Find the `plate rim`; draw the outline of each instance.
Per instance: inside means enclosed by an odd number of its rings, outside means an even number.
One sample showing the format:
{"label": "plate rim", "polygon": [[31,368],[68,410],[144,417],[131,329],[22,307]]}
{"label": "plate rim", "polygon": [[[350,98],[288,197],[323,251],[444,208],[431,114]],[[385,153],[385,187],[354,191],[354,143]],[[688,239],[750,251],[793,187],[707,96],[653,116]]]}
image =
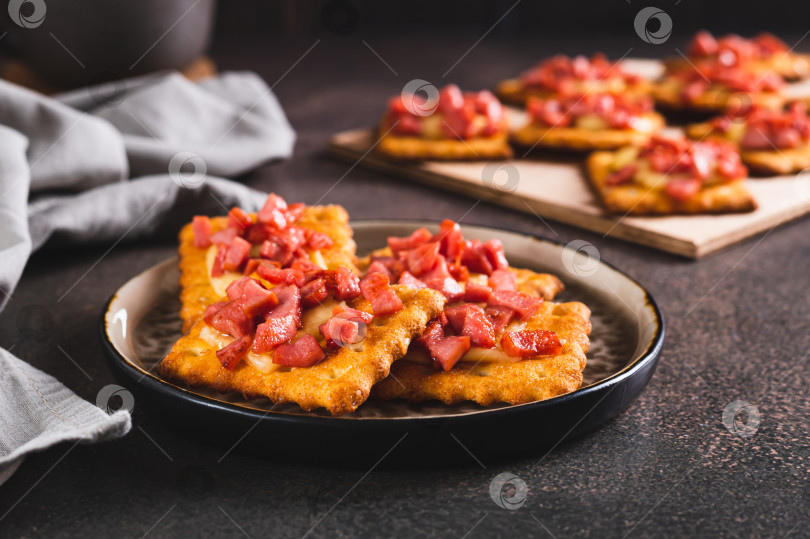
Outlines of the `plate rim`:
{"label": "plate rim", "polygon": [[[107,314],[122,288],[135,279],[169,261],[178,258],[174,255],[135,274],[118,287],[103,305],[99,322],[99,330],[103,348],[111,362],[114,357],[118,365],[124,368],[139,385],[148,380],[148,386],[170,398],[178,398],[226,413],[234,413],[258,420],[275,421],[295,423],[305,422],[312,426],[334,427],[340,420],[344,425],[399,426],[406,424],[428,428],[449,422],[460,424],[482,418],[497,419],[564,405],[568,402],[584,398],[594,393],[611,390],[615,386],[648,366],[653,367],[657,364],[665,339],[666,332],[664,316],[658,304],[644,285],[612,264],[601,259],[598,261],[628,280],[643,292],[645,302],[652,310],[656,324],[656,329],[645,351],[617,372],[602,380],[567,393],[542,400],[490,409],[483,409],[461,414],[397,417],[355,417],[296,414],[261,409],[229,402],[206,396],[168,381],[131,363],[114,345],[108,334]],[[485,230],[494,230],[566,249],[566,245],[559,241],[495,225],[461,224],[463,230],[464,226]],[[394,218],[390,219],[364,219],[351,221],[353,229],[358,224],[367,227],[383,224],[394,224],[418,226],[438,226],[441,221],[403,219]]]}

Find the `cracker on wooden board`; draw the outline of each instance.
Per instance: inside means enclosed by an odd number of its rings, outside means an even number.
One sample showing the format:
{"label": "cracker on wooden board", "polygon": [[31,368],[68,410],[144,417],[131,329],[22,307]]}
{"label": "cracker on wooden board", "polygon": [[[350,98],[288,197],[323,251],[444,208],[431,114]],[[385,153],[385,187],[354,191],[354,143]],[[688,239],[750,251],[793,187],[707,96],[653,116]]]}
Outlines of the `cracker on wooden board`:
{"label": "cracker on wooden board", "polygon": [[474,137],[462,140],[452,139],[430,139],[414,136],[403,136],[388,132],[381,126],[379,133],[383,133],[375,149],[376,152],[390,158],[400,160],[458,160],[463,161],[509,159],[514,155],[508,143],[507,127],[505,122],[495,135],[484,137]]}
{"label": "cracker on wooden board", "polygon": [[547,127],[530,123],[511,133],[510,137],[513,142],[524,147],[532,147],[577,150],[615,149],[621,147],[631,145],[642,145],[647,142],[652,134],[664,127],[665,122],[660,114],[652,112],[644,116],[650,120],[652,127],[650,131],[644,132],[631,129],[612,129],[596,130],[573,127]]}
{"label": "cracker on wooden board", "polygon": [[684,202],[674,200],[661,190],[633,184],[610,186],[604,181],[610,174],[615,152],[595,152],[588,157],[586,165],[588,178],[601,201],[607,210],[614,213],[637,215],[704,214],[721,213],[748,212],[756,209],[757,204],[743,182],[739,180],[701,188],[697,194]]}

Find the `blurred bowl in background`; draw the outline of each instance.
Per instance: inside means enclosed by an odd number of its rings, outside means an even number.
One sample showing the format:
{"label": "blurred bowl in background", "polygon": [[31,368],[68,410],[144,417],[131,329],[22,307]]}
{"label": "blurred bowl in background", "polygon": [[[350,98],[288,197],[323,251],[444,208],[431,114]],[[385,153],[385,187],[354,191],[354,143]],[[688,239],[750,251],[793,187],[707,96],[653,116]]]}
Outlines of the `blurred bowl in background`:
{"label": "blurred bowl in background", "polygon": [[66,0],[10,0],[7,11],[0,9],[0,25],[7,34],[0,39],[0,49],[6,57],[22,62],[36,76],[54,88],[67,89],[134,76],[165,69],[184,69],[206,52],[211,37],[216,0],[84,0],[77,2]]}

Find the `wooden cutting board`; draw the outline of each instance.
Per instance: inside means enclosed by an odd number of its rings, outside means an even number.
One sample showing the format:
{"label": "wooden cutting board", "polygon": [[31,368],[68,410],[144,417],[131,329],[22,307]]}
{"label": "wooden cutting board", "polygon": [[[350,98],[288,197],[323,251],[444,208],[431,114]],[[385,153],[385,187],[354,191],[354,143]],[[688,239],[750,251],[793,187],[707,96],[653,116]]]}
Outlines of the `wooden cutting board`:
{"label": "wooden cutting board", "polygon": [[[583,158],[554,156],[494,162],[438,162],[406,163],[393,162],[370,151],[376,140],[375,132],[369,127],[338,133],[332,137],[327,148],[332,155],[368,168],[495,203],[511,208],[613,237],[691,258],[698,258],[780,225],[810,212],[810,172],[799,175],[749,179],[748,186],[760,206],[756,211],[745,214],[656,217],[625,217],[606,214],[602,209],[584,176]],[[633,60],[626,63],[628,68],[653,78],[662,69],[658,61]],[[510,111],[511,119],[517,119],[520,112]]]}

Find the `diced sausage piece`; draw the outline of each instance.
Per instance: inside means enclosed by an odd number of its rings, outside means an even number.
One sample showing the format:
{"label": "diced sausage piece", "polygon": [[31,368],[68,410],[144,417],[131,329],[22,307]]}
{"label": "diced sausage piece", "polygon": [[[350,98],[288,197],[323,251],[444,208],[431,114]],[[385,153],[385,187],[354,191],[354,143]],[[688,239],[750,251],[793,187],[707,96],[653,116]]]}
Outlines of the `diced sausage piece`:
{"label": "diced sausage piece", "polygon": [[404,271],[401,275],[397,283],[398,284],[418,289],[426,288],[427,286],[424,282],[414,276],[414,275],[407,271]]}
{"label": "diced sausage piece", "polygon": [[239,207],[234,207],[228,212],[227,225],[229,228],[233,228],[237,230],[238,234],[242,235],[245,230],[252,224],[252,220],[250,216]]}
{"label": "diced sausage piece", "polygon": [[443,312],[439,317],[435,318],[429,322],[424,332],[417,340],[420,343],[429,351],[431,346],[444,338],[444,325],[448,322]]}
{"label": "diced sausage piece", "polygon": [[425,228],[420,228],[413,232],[410,236],[405,238],[395,237],[387,237],[388,245],[395,254],[401,251],[404,251],[412,249],[418,246],[431,241],[433,235]]}
{"label": "diced sausage piece", "polygon": [[213,317],[229,302],[218,302],[207,306],[207,307],[204,313],[203,319],[207,325],[212,325]]}
{"label": "diced sausage piece", "polygon": [[477,273],[482,273],[488,275],[492,272],[494,268],[487,256],[484,250],[483,245],[479,240],[467,240],[462,251],[461,259],[461,263],[468,267],[469,271]]}
{"label": "diced sausage piece", "polygon": [[244,265],[249,257],[251,246],[252,245],[241,237],[235,237],[229,246],[225,257],[223,269],[226,271],[239,271]]}
{"label": "diced sausage piece", "polygon": [[442,339],[429,347],[429,352],[432,358],[439,363],[444,371],[450,371],[453,367],[469,350],[471,346],[471,342],[469,336],[449,336]]}
{"label": "diced sausage piece", "polygon": [[462,139],[474,136],[477,128],[473,123],[476,117],[475,104],[471,102],[464,102],[461,107],[444,113],[443,121],[440,127],[445,136],[449,138]]}
{"label": "diced sausage piece", "polygon": [[305,233],[307,246],[314,250],[327,249],[333,246],[334,242],[327,234],[307,229]]}
{"label": "diced sausage piece", "polygon": [[263,259],[257,258],[249,258],[245,265],[243,272],[244,275],[250,275],[256,271]]}
{"label": "diced sausage piece", "polygon": [[305,367],[310,367],[324,360],[326,356],[316,339],[311,335],[304,335],[291,344],[282,344],[277,347],[273,356],[273,362],[279,365],[298,368]]}
{"label": "diced sausage piece", "polygon": [[360,280],[352,271],[346,268],[340,267],[334,273],[335,277],[336,289],[333,294],[335,299],[342,301],[354,299],[361,294],[360,285],[359,287]]}
{"label": "diced sausage piece", "polygon": [[264,316],[269,311],[278,304],[278,299],[274,291],[267,289],[254,279],[249,279],[249,281],[242,286],[240,302],[243,310],[248,317]]}
{"label": "diced sausage piece", "polygon": [[285,212],[286,219],[289,224],[294,224],[301,219],[306,212],[306,204],[302,203],[289,204]]}
{"label": "diced sausage piece", "polygon": [[328,296],[328,291],[324,279],[319,277],[307,283],[300,288],[301,299],[303,308],[311,308],[323,302]]}
{"label": "diced sausage piece", "polygon": [[449,84],[439,91],[439,100],[438,111],[444,113],[450,112],[462,108],[465,103],[464,95],[457,84]]}
{"label": "diced sausage piece", "polygon": [[436,265],[431,271],[421,276],[421,280],[430,288],[440,291],[448,298],[448,301],[452,302],[462,298],[464,294],[464,287],[453,278],[448,269],[445,259],[439,255]]}
{"label": "diced sausage piece", "polygon": [[752,128],[749,126],[745,131],[741,140],[740,141],[740,147],[750,150],[771,150],[772,148],[771,142],[766,133],[762,129]]}
{"label": "diced sausage piece", "polygon": [[268,231],[268,227],[259,223],[249,224],[245,230],[243,236],[250,243],[255,245],[264,242],[269,236]]}
{"label": "diced sausage piece", "polygon": [[216,254],[212,264],[211,275],[213,277],[218,277],[224,275],[224,267],[225,259],[227,254],[228,248],[225,244],[218,246]]}
{"label": "diced sausage piece", "polygon": [[491,320],[493,325],[493,329],[496,335],[500,334],[512,320],[515,316],[515,310],[502,306],[488,306],[485,311],[487,315]]}
{"label": "diced sausage piece", "polygon": [[319,331],[326,341],[327,348],[333,349],[356,343],[360,340],[360,321],[347,319],[340,316],[335,316],[319,326]]}
{"label": "diced sausage piece", "polygon": [[713,55],[718,51],[718,43],[711,33],[704,30],[697,33],[689,46],[688,53],[691,58]]}
{"label": "diced sausage piece", "polygon": [[324,279],[327,289],[333,296],[336,300],[341,301],[350,300],[358,297],[361,293],[359,285],[359,278],[350,270],[346,268],[340,267],[336,270],[324,270],[320,271],[320,276]]}
{"label": "diced sausage piece", "polygon": [[277,232],[277,237],[280,238],[291,251],[295,252],[301,249],[305,257],[307,256],[303,250],[307,244],[307,229],[290,225],[287,229]]}
{"label": "diced sausage piece", "polygon": [[500,290],[494,290],[490,296],[488,303],[489,306],[498,306],[507,307],[515,311],[516,315],[521,319],[525,319],[530,317],[539,311],[543,303],[543,298],[531,296],[519,292]]}
{"label": "diced sausage piece", "polygon": [[232,282],[226,289],[226,294],[230,300],[234,300],[239,299],[242,295],[243,288],[245,284],[251,281],[252,279],[248,277],[244,277]]}
{"label": "diced sausage piece", "polygon": [[293,252],[285,245],[283,241],[278,238],[273,237],[266,240],[261,244],[260,252],[260,256],[265,259],[279,262],[283,266],[289,263],[293,257]]}
{"label": "diced sausage piece", "polygon": [[306,257],[304,258],[299,258],[293,261],[291,268],[296,269],[303,272],[304,274],[312,272],[320,272],[322,268],[310,260]]}
{"label": "diced sausage piece", "polygon": [[238,231],[233,228],[226,228],[210,235],[210,239],[211,243],[219,245],[230,245],[234,239],[238,236]]}
{"label": "diced sausage piece", "polygon": [[464,294],[464,287],[449,275],[445,277],[437,276],[426,276],[424,282],[430,288],[438,291],[447,297],[448,302],[454,302],[462,298]]}
{"label": "diced sausage piece", "polygon": [[295,285],[285,286],[278,285],[274,290],[280,304],[269,313],[266,319],[272,318],[291,317],[296,328],[302,326],[301,319],[302,314],[301,299],[299,289]]}
{"label": "diced sausage piece", "polygon": [[246,335],[235,340],[222,349],[217,351],[216,355],[223,367],[229,370],[233,370],[242,359],[250,348],[251,342],[251,337]]}
{"label": "diced sausage piece", "polygon": [[297,328],[291,317],[280,317],[278,318],[270,318],[257,326],[253,346],[253,351],[258,354],[267,352],[274,349],[281,344],[291,340],[297,334]]}
{"label": "diced sausage piece", "polygon": [[507,269],[509,265],[505,255],[502,243],[499,239],[491,239],[483,244],[483,249],[488,260],[493,269],[493,270],[502,269]]}
{"label": "diced sausage piece", "polygon": [[378,273],[373,273],[368,275],[360,281],[360,287],[362,295],[371,303],[372,309],[374,316],[384,316],[399,311],[403,306],[402,302],[390,285],[388,279],[384,274]]}
{"label": "diced sausage piece", "polygon": [[492,322],[486,315],[483,309],[476,305],[471,303],[451,307],[445,309],[445,313],[452,328],[460,335],[469,336],[471,345],[484,348],[490,348],[494,347],[496,343],[494,330]]}
{"label": "diced sausage piece", "polygon": [[299,289],[295,286],[279,286],[274,288],[279,304],[266,315],[265,321],[257,326],[253,344],[253,351],[257,353],[263,353],[271,350],[280,344],[292,340],[301,324],[302,309]]}
{"label": "diced sausage piece", "polygon": [[192,229],[194,240],[194,246],[201,248],[206,248],[211,245],[211,241],[210,237],[212,232],[212,226],[210,218],[206,216],[193,216]]}
{"label": "diced sausage piece", "polygon": [[446,219],[440,224],[440,232],[435,235],[431,240],[440,242],[440,253],[445,256],[449,260],[455,262],[460,260],[460,256],[465,244],[463,236],[459,225],[452,220]]}
{"label": "diced sausage piece", "polygon": [[612,173],[605,178],[605,184],[609,186],[616,186],[631,182],[633,178],[638,170],[638,165],[634,164],[629,164],[618,170]]}
{"label": "diced sausage piece", "polygon": [[540,330],[525,330],[523,331],[509,331],[505,333],[501,339],[501,346],[506,354],[513,357],[532,357],[544,355],[558,354],[562,352],[562,346],[556,333],[552,331]]}
{"label": "diced sausage piece", "polygon": [[458,281],[463,282],[468,280],[470,276],[470,273],[467,267],[461,264],[449,263],[448,266],[448,270],[453,278]]}
{"label": "diced sausage piece", "polygon": [[407,269],[416,276],[419,276],[430,271],[438,265],[443,258],[439,253],[440,244],[437,242],[430,243],[421,245],[411,250],[407,251]]}
{"label": "diced sausage piece", "polygon": [[517,291],[517,278],[515,273],[507,269],[496,269],[489,277],[488,284],[492,289],[497,290]]}
{"label": "diced sausage piece", "polygon": [[264,261],[256,270],[259,276],[271,283],[276,284],[285,283],[283,284],[301,286],[305,283],[303,271],[291,268],[282,269]]}
{"label": "diced sausage piece", "polygon": [[405,269],[404,264],[394,257],[374,257],[366,273],[370,273],[374,271],[380,271],[389,275],[389,282],[395,282]]}
{"label": "diced sausage piece", "polygon": [[286,212],[287,205],[283,198],[271,192],[262,208],[258,213],[257,218],[258,222],[268,225],[279,230],[286,228],[288,224]]}
{"label": "diced sausage piece", "polygon": [[373,260],[370,264],[366,271],[366,274],[375,273],[381,273],[385,275],[389,280],[390,283],[396,280],[392,272],[379,260]]}
{"label": "diced sausage piece", "polygon": [[480,303],[487,302],[492,291],[492,289],[488,286],[483,285],[468,281],[465,285],[465,290],[463,299],[468,302],[475,303]]}
{"label": "diced sausage piece", "polygon": [[361,310],[354,309],[343,305],[336,305],[333,309],[333,316],[338,316],[345,319],[359,321],[365,324],[369,324],[372,322],[374,315]]}
{"label": "diced sausage piece", "polygon": [[226,333],[238,339],[246,335],[250,334],[253,328],[253,322],[251,318],[246,315],[241,306],[239,300],[229,302],[224,306],[212,317],[210,325],[222,333]]}

